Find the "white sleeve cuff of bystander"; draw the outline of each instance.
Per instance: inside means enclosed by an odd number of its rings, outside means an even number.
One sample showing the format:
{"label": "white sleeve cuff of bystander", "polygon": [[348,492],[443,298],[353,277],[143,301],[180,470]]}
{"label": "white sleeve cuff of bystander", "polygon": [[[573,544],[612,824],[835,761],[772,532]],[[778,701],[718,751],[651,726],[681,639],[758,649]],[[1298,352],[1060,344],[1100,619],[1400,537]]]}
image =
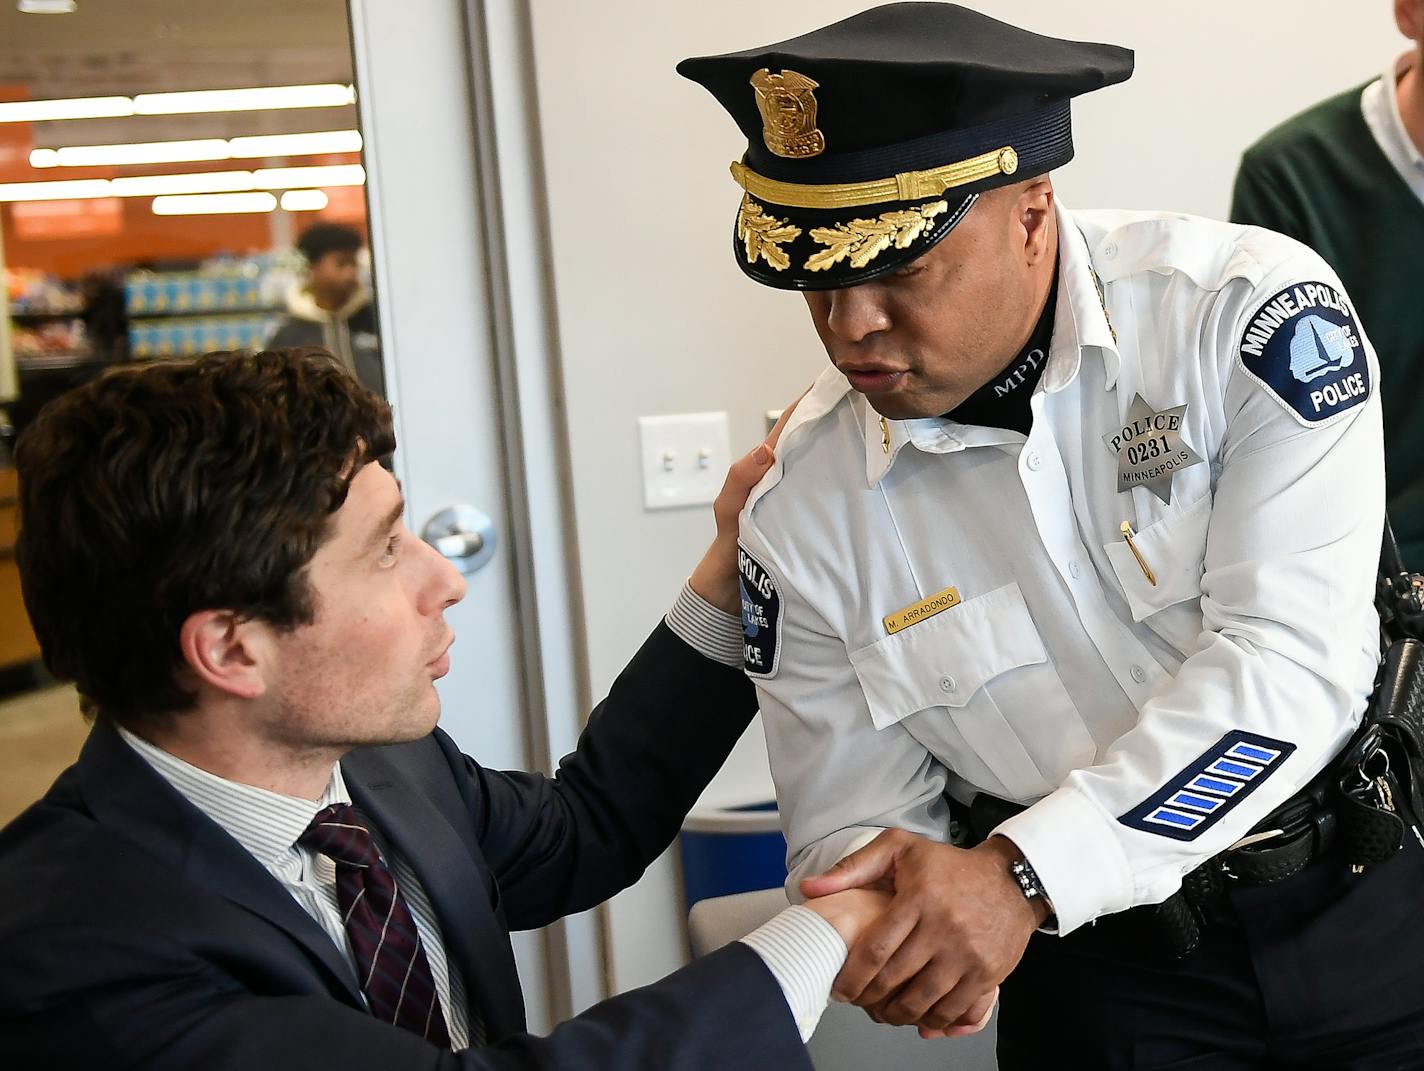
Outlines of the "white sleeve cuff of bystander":
{"label": "white sleeve cuff of bystander", "polygon": [[743,635],[741,619],[710,604],[686,583],[666,618],[667,625],[677,636],[704,656],[721,664],[740,669],[743,665]]}
{"label": "white sleeve cuff of bystander", "polygon": [[814,1033],[830,997],[831,988],[847,957],[848,949],[843,939],[831,924],[814,911],[798,905],[787,908],[741,940],[760,956],[780,986],[804,1042]]}

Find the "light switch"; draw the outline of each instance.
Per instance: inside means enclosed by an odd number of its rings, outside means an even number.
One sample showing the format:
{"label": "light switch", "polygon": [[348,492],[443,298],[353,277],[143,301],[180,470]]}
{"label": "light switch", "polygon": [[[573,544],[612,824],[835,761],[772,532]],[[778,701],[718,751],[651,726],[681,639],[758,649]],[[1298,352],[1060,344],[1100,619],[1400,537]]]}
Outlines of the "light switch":
{"label": "light switch", "polygon": [[731,458],[728,419],[725,412],[640,417],[639,424],[645,508],[651,510],[710,504],[722,487]]}

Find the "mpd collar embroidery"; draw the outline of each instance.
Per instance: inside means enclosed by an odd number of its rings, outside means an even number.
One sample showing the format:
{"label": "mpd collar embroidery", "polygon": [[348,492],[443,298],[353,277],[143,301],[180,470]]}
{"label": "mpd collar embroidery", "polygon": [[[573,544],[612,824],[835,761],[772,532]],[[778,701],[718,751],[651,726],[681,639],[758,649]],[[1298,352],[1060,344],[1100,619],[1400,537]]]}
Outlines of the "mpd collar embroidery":
{"label": "mpd collar embroidery", "polygon": [[1204,461],[1182,438],[1186,404],[1159,411],[1154,410],[1139,394],[1135,394],[1124,425],[1118,430],[1104,436],[1104,442],[1118,457],[1117,492],[1124,492],[1138,486],[1146,487],[1165,504],[1170,504],[1172,479],[1175,473]]}

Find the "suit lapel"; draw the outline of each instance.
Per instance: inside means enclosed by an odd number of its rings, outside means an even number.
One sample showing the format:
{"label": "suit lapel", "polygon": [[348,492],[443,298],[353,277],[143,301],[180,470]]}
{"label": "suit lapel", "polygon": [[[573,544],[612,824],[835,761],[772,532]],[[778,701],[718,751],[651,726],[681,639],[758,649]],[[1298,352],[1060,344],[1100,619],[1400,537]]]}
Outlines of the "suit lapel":
{"label": "suit lapel", "polygon": [[102,720],[93,728],[76,765],[80,790],[94,818],[201,886],[267,921],[303,947],[328,977],[328,984],[359,1009],[365,1006],[349,965],[328,935],[248,851],[177,792]]}
{"label": "suit lapel", "polygon": [[490,897],[493,879],[440,809],[410,785],[376,750],[356,752],[343,760],[342,771],[353,800],[414,869],[438,917],[448,958],[457,962],[471,1002],[485,1022],[487,1039],[494,1040],[525,1029],[524,1006],[508,931],[492,907]]}

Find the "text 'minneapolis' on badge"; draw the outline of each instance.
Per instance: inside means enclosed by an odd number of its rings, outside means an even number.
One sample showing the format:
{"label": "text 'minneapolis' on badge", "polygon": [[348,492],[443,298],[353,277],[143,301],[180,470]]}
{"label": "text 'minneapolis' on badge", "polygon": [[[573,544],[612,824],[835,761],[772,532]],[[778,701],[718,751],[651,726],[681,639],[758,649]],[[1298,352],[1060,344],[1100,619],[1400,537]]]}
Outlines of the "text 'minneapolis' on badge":
{"label": "text 'minneapolis' on badge", "polygon": [[744,637],[744,669],[749,676],[773,677],[777,668],[781,622],[780,597],[774,579],[755,557],[739,544],[738,549],[739,581]]}
{"label": "text 'minneapolis' on badge", "polygon": [[1288,287],[1275,294],[1247,322],[1238,352],[1243,369],[1295,415],[1297,422],[1307,425],[1319,425],[1367,400],[1371,378],[1354,312],[1344,294],[1324,282],[1307,282]]}
{"label": "text 'minneapolis' on badge", "polygon": [[1104,436],[1105,443],[1118,458],[1117,492],[1123,492],[1139,486],[1146,487],[1165,504],[1170,503],[1172,479],[1176,472],[1200,463],[1203,459],[1182,438],[1187,404],[1156,411],[1139,394],[1135,394],[1126,416],[1126,423],[1119,429]]}

